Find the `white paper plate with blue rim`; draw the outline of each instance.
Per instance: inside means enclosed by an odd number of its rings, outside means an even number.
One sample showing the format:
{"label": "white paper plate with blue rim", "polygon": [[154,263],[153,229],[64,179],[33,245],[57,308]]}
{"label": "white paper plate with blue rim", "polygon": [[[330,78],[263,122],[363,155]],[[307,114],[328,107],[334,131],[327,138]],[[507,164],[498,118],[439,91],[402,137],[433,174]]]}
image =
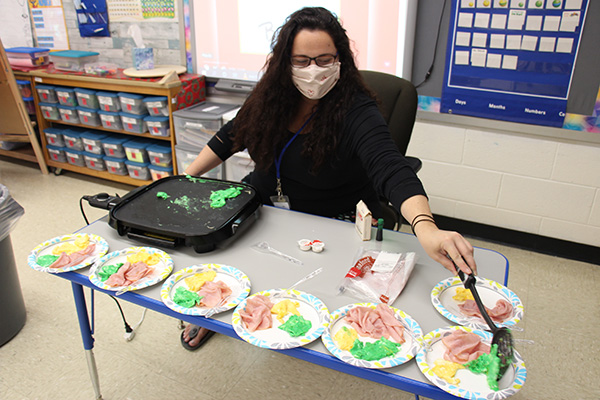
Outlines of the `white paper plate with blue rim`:
{"label": "white paper plate with blue rim", "polygon": [[[249,343],[259,347],[273,349],[286,349],[299,347],[307,344],[319,338],[327,328],[329,324],[330,317],[328,309],[322,301],[313,295],[298,290],[276,289],[272,289],[256,293],[243,300],[235,309],[232,316],[232,326],[239,337]],[[272,328],[252,332],[248,331],[239,313],[241,310],[245,309],[247,300],[257,295],[262,295],[269,298],[274,304],[284,300],[290,300],[299,303],[298,311],[302,317],[311,322],[312,326],[305,335],[297,337],[293,337],[285,331],[279,328],[280,323],[274,314]],[[289,317],[289,314],[284,318],[286,322]]]}
{"label": "white paper plate with blue rim", "polygon": [[[420,344],[413,339],[409,333],[404,335],[405,342],[400,347],[398,352],[393,356],[383,358],[379,360],[369,361],[355,358],[349,351],[340,349],[333,339],[338,331],[344,327],[351,328],[353,327],[345,321],[345,317],[350,310],[356,307],[362,306],[376,309],[377,303],[355,303],[340,308],[332,313],[329,327],[322,336],[322,340],[327,349],[337,358],[349,364],[360,367],[376,369],[390,368],[404,363],[414,358],[420,348]],[[396,318],[404,322],[404,325],[409,327],[416,339],[422,337],[422,330],[419,324],[409,315],[403,311],[393,307],[390,307],[394,313]],[[375,342],[376,340],[371,338],[358,336],[362,342]]]}
{"label": "white paper plate with blue rim", "polygon": [[[461,312],[459,306],[462,303],[452,298],[457,294],[457,288],[464,288],[463,283],[459,277],[455,276],[441,281],[432,289],[431,296],[432,303],[436,310],[446,318],[457,324],[477,329],[485,330],[489,327],[482,318],[466,315]],[[511,327],[516,325],[523,317],[524,309],[521,301],[517,295],[504,286],[494,281],[479,277],[477,277],[476,282],[477,291],[484,305],[489,308],[493,308],[498,300],[503,299],[509,302],[513,308],[512,316],[504,321],[500,322],[493,321],[500,327]]]}
{"label": "white paper plate with blue rim", "polygon": [[[44,242],[35,247],[28,256],[28,265],[35,270],[43,272],[58,273],[68,272],[81,269],[91,265],[107,253],[109,246],[105,239],[97,235],[80,233],[72,234],[59,236]],[[41,266],[37,262],[39,257],[47,255],[53,255],[52,252],[55,248],[67,244],[73,244],[78,239],[80,239],[87,234],[90,244],[96,245],[94,250],[91,255],[78,264],[72,266],[61,268],[53,268]]]}
{"label": "white paper plate with blue rim", "polygon": [[[186,315],[203,316],[210,312],[215,314],[223,312],[233,308],[237,305],[249,295],[251,288],[251,284],[249,278],[242,272],[238,269],[230,266],[212,263],[208,264],[193,265],[178,271],[171,275],[163,284],[161,292],[161,299],[166,306],[175,311]],[[213,271],[217,274],[213,281],[222,281],[230,288],[232,292],[226,299],[226,303],[213,309],[209,307],[205,307],[197,305],[189,308],[179,305],[173,301],[173,297],[176,291],[179,286],[189,291],[189,287],[184,280],[198,273]]]}
{"label": "white paper plate with blue rim", "polygon": [[[126,291],[130,291],[142,289],[156,284],[166,279],[171,273],[173,269],[173,262],[170,256],[162,250],[150,247],[130,247],[107,254],[98,260],[91,269],[89,278],[92,283],[100,288],[111,291],[117,291],[117,295]],[[103,266],[126,262],[128,256],[137,254],[143,251],[151,255],[156,255],[159,260],[156,264],[150,266],[153,270],[151,273],[131,284],[126,286],[110,286],[100,279],[98,273]]]}
{"label": "white paper plate with blue rim", "polygon": [[476,374],[467,369],[459,369],[454,376],[461,381],[456,384],[451,384],[436,375],[432,370],[435,365],[435,360],[442,359],[447,349],[441,340],[456,330],[462,330],[474,333],[481,337],[484,344],[491,345],[492,334],[486,331],[460,326],[454,326],[437,329],[424,336],[424,346],[417,354],[416,359],[418,367],[428,380],[441,389],[456,396],[467,399],[477,399],[498,400],[505,399],[517,393],[523,386],[526,380],[527,373],[524,361],[515,349],[514,354],[514,360],[498,383],[499,390],[495,391],[489,388],[485,374]]}

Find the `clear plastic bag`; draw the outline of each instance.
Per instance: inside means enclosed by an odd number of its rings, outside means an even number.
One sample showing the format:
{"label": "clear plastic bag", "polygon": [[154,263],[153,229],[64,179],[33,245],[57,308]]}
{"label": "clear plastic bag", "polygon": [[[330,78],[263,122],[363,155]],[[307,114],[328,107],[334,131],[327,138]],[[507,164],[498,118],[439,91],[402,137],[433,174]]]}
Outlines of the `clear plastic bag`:
{"label": "clear plastic bag", "polygon": [[405,286],[411,274],[417,259],[416,254],[412,252],[404,253],[393,253],[361,248],[354,260],[354,265],[347,273],[338,287],[339,293],[347,293],[354,296],[363,301],[391,304],[395,301]]}
{"label": "clear plastic bag", "polygon": [[14,226],[20,217],[24,214],[24,210],[11,196],[8,190],[5,186],[0,184],[0,241],[1,241],[8,237]]}

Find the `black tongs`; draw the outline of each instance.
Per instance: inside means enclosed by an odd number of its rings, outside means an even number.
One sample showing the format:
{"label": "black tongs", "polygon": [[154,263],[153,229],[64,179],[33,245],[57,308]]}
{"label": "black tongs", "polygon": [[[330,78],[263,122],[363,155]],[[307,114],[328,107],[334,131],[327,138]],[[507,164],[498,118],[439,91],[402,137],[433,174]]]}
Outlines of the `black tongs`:
{"label": "black tongs", "polygon": [[490,328],[493,335],[492,344],[497,344],[497,355],[500,360],[500,366],[497,378],[499,381],[513,361],[514,354],[513,347],[513,340],[511,331],[505,327],[497,327],[488,314],[476,289],[476,277],[472,274],[467,274],[465,279],[465,273],[459,269],[453,261],[455,267],[461,280],[466,288],[470,290],[483,318]]}

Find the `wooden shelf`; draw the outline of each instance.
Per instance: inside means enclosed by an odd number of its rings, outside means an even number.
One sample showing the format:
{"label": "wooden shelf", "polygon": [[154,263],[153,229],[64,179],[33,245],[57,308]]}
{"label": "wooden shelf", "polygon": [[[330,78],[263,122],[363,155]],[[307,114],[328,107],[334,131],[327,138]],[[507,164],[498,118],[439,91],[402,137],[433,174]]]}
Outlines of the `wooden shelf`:
{"label": "wooden shelf", "polygon": [[29,143],[27,146],[12,150],[0,149],[0,155],[36,163],[38,162],[37,158],[32,147]]}
{"label": "wooden shelf", "polygon": [[144,138],[160,140],[165,141],[170,141],[172,140],[171,136],[156,136],[152,135],[148,132],[141,134],[131,132],[123,130],[119,130],[109,129],[102,126],[93,126],[82,124],[78,124],[66,122],[62,120],[54,120],[46,119],[46,124],[61,124],[65,125],[78,127],[90,130],[97,130],[104,131],[110,133],[114,133]]}

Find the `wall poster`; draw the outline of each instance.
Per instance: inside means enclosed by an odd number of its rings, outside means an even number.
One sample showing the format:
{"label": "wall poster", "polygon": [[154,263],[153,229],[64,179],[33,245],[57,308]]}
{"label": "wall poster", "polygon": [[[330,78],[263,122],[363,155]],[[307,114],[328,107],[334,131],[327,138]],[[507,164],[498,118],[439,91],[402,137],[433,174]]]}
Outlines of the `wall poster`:
{"label": "wall poster", "polygon": [[441,112],[523,123],[559,127],[563,126],[570,86],[589,0],[452,0],[445,74],[441,102]]}
{"label": "wall poster", "polygon": [[33,28],[37,43],[36,47],[45,48],[52,50],[66,50],[70,49],[63,8],[62,0],[29,0],[28,5],[29,5]]}

